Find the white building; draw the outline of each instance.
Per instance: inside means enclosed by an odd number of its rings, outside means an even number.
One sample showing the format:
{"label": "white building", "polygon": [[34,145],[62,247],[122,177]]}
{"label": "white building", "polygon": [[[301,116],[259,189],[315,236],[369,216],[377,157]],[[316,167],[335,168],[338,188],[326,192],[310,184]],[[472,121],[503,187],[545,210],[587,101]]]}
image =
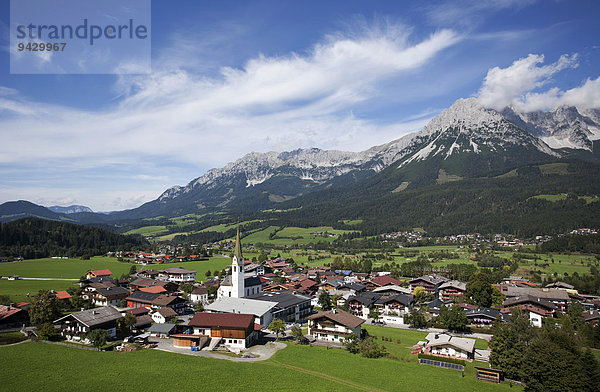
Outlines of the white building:
{"label": "white building", "polygon": [[190,300],[195,303],[201,303],[205,304],[208,303],[208,291],[206,288],[202,287],[197,287],[191,292],[190,296]]}
{"label": "white building", "polygon": [[205,307],[205,311],[217,313],[240,313],[253,314],[255,318],[254,322],[267,327],[273,319],[273,312],[277,305],[277,302],[273,302],[244,298],[222,297]]}
{"label": "white building", "polygon": [[241,298],[261,293],[262,291],[262,284],[260,278],[256,276],[245,276],[243,256],[242,257],[239,229],[238,227],[236,240],[236,244],[231,266],[231,275],[225,278],[221,284],[217,292],[217,298],[231,297],[234,298]]}
{"label": "white building", "polygon": [[192,270],[188,270],[183,268],[177,267],[172,267],[159,272],[159,279],[177,283],[195,282],[196,276],[196,271]]}
{"label": "white building", "polygon": [[474,359],[475,344],[476,340],[472,339],[453,336],[445,333],[437,333],[433,332],[428,334],[426,338],[427,344],[425,347],[425,353],[430,354],[466,360]]}
{"label": "white building", "polygon": [[307,317],[308,323],[308,334],[312,336],[317,340],[333,342],[343,342],[343,340],[353,334],[359,337],[361,336],[361,325],[366,321],[360,318],[341,310],[334,309],[329,311],[323,312]]}

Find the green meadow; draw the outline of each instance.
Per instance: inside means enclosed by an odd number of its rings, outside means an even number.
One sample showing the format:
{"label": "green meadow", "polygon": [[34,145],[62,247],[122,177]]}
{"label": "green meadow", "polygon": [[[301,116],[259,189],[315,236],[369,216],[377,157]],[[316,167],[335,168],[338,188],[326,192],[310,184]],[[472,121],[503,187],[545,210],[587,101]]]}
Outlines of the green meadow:
{"label": "green meadow", "polygon": [[[472,366],[468,364],[464,377],[458,371],[417,364],[416,356],[402,357],[398,360],[385,358],[367,359],[340,349],[329,349],[317,346],[301,346],[292,343],[268,360],[252,363],[239,363],[223,360],[198,357],[152,350],[143,350],[131,353],[97,352],[40,343],[25,343],[13,346],[0,347],[4,389],[16,392],[38,390],[50,391],[163,390],[192,391],[204,390],[235,391],[245,390],[256,391],[390,391],[427,390],[432,392],[457,390],[472,391],[501,391],[510,389],[507,383],[498,385],[476,380]],[[408,337],[405,345],[410,345],[414,339]],[[522,389],[513,387],[517,391]]]}

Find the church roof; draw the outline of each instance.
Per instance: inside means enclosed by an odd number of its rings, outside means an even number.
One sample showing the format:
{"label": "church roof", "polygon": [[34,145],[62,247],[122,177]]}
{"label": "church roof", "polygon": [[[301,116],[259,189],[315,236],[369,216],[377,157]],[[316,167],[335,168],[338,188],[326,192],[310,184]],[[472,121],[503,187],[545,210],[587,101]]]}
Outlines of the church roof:
{"label": "church roof", "polygon": [[234,254],[234,257],[236,257],[238,264],[242,264],[243,266],[243,260],[241,248],[240,234],[239,229],[239,225],[237,229],[236,242]]}

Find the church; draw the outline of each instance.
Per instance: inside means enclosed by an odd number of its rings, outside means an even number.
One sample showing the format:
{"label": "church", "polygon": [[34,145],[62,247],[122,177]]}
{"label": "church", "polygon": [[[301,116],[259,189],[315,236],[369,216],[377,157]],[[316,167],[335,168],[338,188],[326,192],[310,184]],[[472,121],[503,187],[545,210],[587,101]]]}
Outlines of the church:
{"label": "church", "polygon": [[260,278],[257,276],[253,276],[245,277],[244,262],[241,249],[240,235],[238,227],[234,254],[231,267],[231,275],[227,276],[222,282],[217,292],[217,298],[229,297],[236,298],[243,298],[248,296],[257,294],[262,292],[262,286]]}

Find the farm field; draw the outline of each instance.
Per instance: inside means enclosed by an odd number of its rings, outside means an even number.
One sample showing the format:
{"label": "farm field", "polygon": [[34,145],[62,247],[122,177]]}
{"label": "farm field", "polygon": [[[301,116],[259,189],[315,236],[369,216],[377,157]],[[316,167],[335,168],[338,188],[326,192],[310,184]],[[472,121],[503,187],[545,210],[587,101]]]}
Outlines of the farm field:
{"label": "farm field", "polygon": [[[24,280],[10,281],[6,279],[0,279],[0,295],[10,295],[12,302],[27,302],[31,300],[34,295],[38,293],[39,290],[53,290],[58,291],[65,290],[77,282],[69,281],[50,280],[46,281],[28,280]],[[30,297],[27,296],[28,293]]]}
{"label": "farm field", "polygon": [[[37,343],[26,343],[17,346],[0,347],[5,389],[12,391],[44,390],[48,391],[141,390],[174,390],[183,391],[214,390],[216,385],[222,391],[252,390],[269,391],[297,391],[316,390],[339,391],[377,391],[422,390],[425,379],[428,391],[468,390],[475,391],[509,391],[509,384],[498,385],[475,380],[472,366],[467,367],[464,379],[458,371],[431,367],[417,364],[415,357],[407,360],[367,359],[341,350],[315,346],[302,346],[291,344],[268,360],[254,363],[236,363],[228,361],[196,357],[153,350],[144,350],[131,353],[97,352]],[[163,377],[156,373],[158,369],[169,377]]]}
{"label": "farm field", "polygon": [[290,227],[285,227],[281,229],[275,226],[270,226],[262,230],[254,232],[244,237],[241,242],[245,245],[260,243],[275,245],[304,245],[310,243],[314,243],[322,241],[331,242],[337,238],[323,235],[314,235],[310,233],[317,232],[335,234],[342,234],[350,231],[347,230],[336,230],[331,227],[312,227],[308,228]]}
{"label": "farm field", "polygon": [[166,232],[167,232],[167,230],[166,226],[144,226],[139,228],[127,231],[127,232],[123,234],[138,234],[144,236],[153,236],[162,234]]}

